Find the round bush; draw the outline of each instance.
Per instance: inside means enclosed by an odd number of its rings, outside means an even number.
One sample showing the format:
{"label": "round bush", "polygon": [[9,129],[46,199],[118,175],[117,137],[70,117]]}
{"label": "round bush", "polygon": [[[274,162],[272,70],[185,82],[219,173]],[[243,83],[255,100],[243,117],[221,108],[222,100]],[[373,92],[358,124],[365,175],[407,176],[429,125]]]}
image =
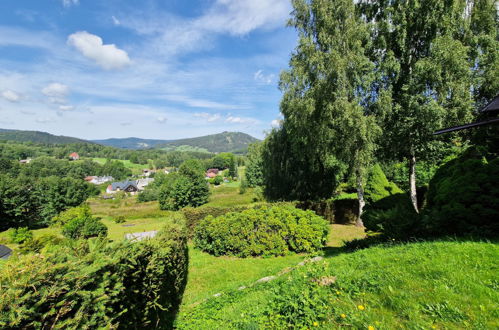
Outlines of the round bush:
{"label": "round bush", "polygon": [[447,163],[438,169],[435,175],[430,182],[427,198],[427,208],[423,221],[426,230],[431,235],[470,235],[490,237],[499,237],[499,190],[498,186],[499,178],[499,160],[498,156],[483,154],[478,150],[470,149],[461,156]]}
{"label": "round bush", "polygon": [[224,255],[231,255],[240,257],[257,256],[272,256],[285,255],[291,252],[313,252],[322,248],[326,242],[329,228],[326,220],[311,211],[304,211],[291,206],[263,206],[259,208],[250,209],[239,212],[231,212],[216,218],[209,216],[200,222],[196,228],[194,241],[196,247],[204,251],[217,256]]}

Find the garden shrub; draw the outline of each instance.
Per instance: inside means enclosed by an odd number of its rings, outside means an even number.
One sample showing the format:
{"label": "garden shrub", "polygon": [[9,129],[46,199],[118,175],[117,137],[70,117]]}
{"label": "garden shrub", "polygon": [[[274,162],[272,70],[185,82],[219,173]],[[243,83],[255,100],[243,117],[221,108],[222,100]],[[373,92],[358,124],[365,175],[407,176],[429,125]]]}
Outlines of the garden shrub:
{"label": "garden shrub", "polygon": [[499,233],[499,158],[482,153],[474,149],[470,149],[460,157],[453,160],[440,167],[431,181],[427,195],[427,208],[423,220],[425,228],[430,235],[469,235],[489,237],[497,237]]}
{"label": "garden shrub", "polygon": [[45,247],[49,246],[53,246],[61,244],[65,240],[57,235],[51,234],[46,234],[41,236],[32,238],[27,240],[20,246],[20,250],[23,254],[32,253],[40,253]]}
{"label": "garden shrub", "polygon": [[26,227],[22,227],[18,228],[14,228],[10,230],[9,231],[9,237],[12,243],[21,244],[28,240],[32,239],[33,235],[33,233]]}
{"label": "garden shrub", "polygon": [[358,199],[354,198],[336,198],[332,199],[317,201],[303,201],[298,203],[297,207],[301,209],[314,211],[318,215],[324,217],[329,223],[346,224],[353,224],[356,222],[358,215]]}
{"label": "garden shrub", "polygon": [[398,193],[384,198],[366,207],[362,217],[364,225],[368,230],[383,233],[386,237],[393,238],[404,239],[412,237],[417,237],[422,235],[421,221],[419,216],[414,209],[408,195],[404,193]]}
{"label": "garden shrub", "polygon": [[264,205],[257,208],[248,209],[241,212],[231,212],[218,217],[209,216],[199,222],[195,230],[195,246],[200,249],[216,256],[225,255],[232,255],[240,257],[257,256],[270,256],[285,255],[291,252],[313,252],[322,248],[326,242],[329,228],[326,220],[311,211],[305,211],[289,206],[268,206]]}
{"label": "garden shrub", "polygon": [[364,191],[365,195],[364,196],[367,204],[373,203],[381,199],[398,193],[402,193],[402,191],[394,182],[389,182],[379,164],[375,164],[371,169],[368,176]]}
{"label": "garden shrub", "polygon": [[62,230],[62,234],[66,237],[71,239],[75,239],[95,237],[103,237],[107,236],[108,228],[101,222],[99,218],[96,218],[91,215],[90,210],[84,207],[77,215],[76,217],[70,220],[63,226]]}
{"label": "garden shrub", "polygon": [[32,254],[8,261],[3,266],[0,277],[0,328],[72,328],[92,329],[101,328],[151,328],[156,327],[171,328],[174,316],[178,308],[185,287],[188,263],[186,237],[183,226],[171,223],[161,230],[155,238],[135,243],[124,241],[109,244],[106,240],[76,241],[71,246],[60,245],[42,255]]}
{"label": "garden shrub", "polygon": [[71,208],[67,210],[62,212],[56,216],[52,218],[52,222],[51,220],[52,225],[63,226],[72,220],[76,218],[87,217],[91,217],[91,211],[89,206],[85,204],[80,206]]}
{"label": "garden shrub", "polygon": [[238,212],[246,209],[246,207],[215,207],[208,206],[199,208],[187,207],[182,209],[182,212],[185,218],[187,230],[190,238],[194,233],[195,228],[199,222],[208,216],[218,217],[225,214],[229,212]]}
{"label": "garden shrub", "polygon": [[159,191],[158,188],[147,188],[150,186],[148,186],[143,190],[145,191],[140,192],[137,197],[137,202],[146,202],[158,200]]}

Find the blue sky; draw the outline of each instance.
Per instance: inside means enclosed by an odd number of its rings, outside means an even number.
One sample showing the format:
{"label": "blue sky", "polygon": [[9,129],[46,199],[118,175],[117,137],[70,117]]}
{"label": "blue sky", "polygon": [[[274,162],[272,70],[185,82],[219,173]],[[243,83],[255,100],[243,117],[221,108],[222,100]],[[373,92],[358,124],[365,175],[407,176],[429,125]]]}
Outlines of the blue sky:
{"label": "blue sky", "polygon": [[171,139],[198,136],[226,131],[242,131],[262,139],[279,118],[279,102],[282,94],[278,89],[279,73],[287,68],[289,56],[296,44],[296,32],[285,25],[291,11],[289,0],[134,0],[1,0],[0,5],[0,128],[34,130],[89,139],[135,136],[145,138]]}

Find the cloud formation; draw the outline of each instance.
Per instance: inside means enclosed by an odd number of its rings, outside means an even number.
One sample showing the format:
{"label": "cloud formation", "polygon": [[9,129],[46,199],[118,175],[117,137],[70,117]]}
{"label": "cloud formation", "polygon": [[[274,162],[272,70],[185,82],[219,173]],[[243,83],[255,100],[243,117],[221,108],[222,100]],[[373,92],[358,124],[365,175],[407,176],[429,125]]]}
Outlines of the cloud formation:
{"label": "cloud formation", "polygon": [[162,124],[167,122],[167,118],[163,116],[160,116],[155,119],[160,123],[162,123]]}
{"label": "cloud formation", "polygon": [[10,90],[5,90],[7,91],[3,91],[1,95],[3,98],[10,102],[16,102],[20,100],[20,96],[15,92]]}
{"label": "cloud formation", "polygon": [[118,48],[113,44],[103,44],[103,40],[99,36],[91,34],[85,31],[79,31],[69,36],[67,41],[69,45],[74,47],[84,56],[96,62],[101,67],[106,70],[120,69],[130,64],[131,62],[127,52]]}
{"label": "cloud formation", "polygon": [[66,103],[66,97],[69,93],[69,87],[66,85],[59,83],[52,83],[42,88],[42,93],[48,97],[50,102],[53,103],[58,104],[62,104]]}
{"label": "cloud formation", "polygon": [[79,4],[79,0],[62,0],[62,2],[63,6],[67,8],[68,7],[72,6],[73,5],[77,5]]}
{"label": "cloud formation", "polygon": [[270,74],[266,75],[262,72],[264,71],[260,69],[254,73],[254,79],[255,81],[269,85],[270,84],[274,81],[275,77],[275,75],[274,74]]}

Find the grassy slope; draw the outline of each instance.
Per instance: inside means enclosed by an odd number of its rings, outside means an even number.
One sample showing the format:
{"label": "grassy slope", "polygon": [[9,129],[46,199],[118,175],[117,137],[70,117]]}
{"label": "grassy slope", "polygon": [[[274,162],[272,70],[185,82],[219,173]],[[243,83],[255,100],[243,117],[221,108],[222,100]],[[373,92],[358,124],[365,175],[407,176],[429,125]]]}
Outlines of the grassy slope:
{"label": "grassy slope", "polygon": [[[292,322],[304,322],[299,326],[328,329],[344,327],[366,329],[370,326],[376,329],[455,329],[460,328],[490,329],[499,327],[499,283],[497,279],[499,248],[498,244],[479,242],[425,242],[394,246],[375,247],[353,253],[334,256],[319,264],[310,264],[281,277],[276,281],[258,285],[243,291],[234,291],[193,308],[190,312],[181,314],[177,322],[179,328],[207,329],[212,328],[243,328],[282,327],[278,320],[288,313]],[[319,286],[314,279],[336,276],[336,282],[331,285]],[[363,311],[357,306],[364,306]]]}
{"label": "grassy slope", "polygon": [[[119,160],[123,163],[125,167],[131,169],[133,174],[141,174],[143,169],[146,169],[150,166],[147,164],[135,164],[131,162],[128,160]],[[100,164],[102,164],[106,163],[107,159],[105,158],[90,158],[94,161]],[[119,159],[112,159],[114,160],[118,160]]]}

